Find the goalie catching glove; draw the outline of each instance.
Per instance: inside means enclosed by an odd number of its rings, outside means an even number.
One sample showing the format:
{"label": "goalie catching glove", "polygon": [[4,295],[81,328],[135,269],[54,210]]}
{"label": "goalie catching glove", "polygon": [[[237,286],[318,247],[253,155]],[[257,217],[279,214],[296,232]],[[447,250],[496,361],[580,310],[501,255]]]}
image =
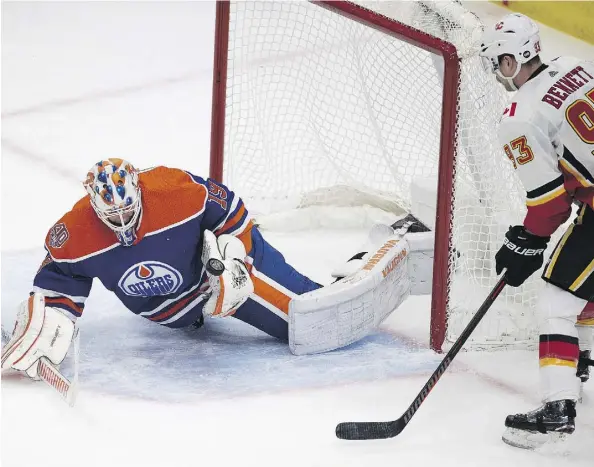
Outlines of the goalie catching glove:
{"label": "goalie catching glove", "polygon": [[46,357],[57,366],[64,360],[72,341],[75,329],[75,324],[71,319],[58,309],[51,307],[46,307],[43,294],[35,293],[19,306],[15,326],[11,338],[2,350],[1,366],[2,370],[10,368],[24,372],[33,379],[38,379],[38,367],[40,358]]}
{"label": "goalie catching glove", "polygon": [[528,232],[523,225],[517,225],[509,228],[506,234],[503,245],[495,256],[496,264],[496,272],[498,275],[507,267],[506,282],[509,286],[517,287],[521,285],[535,272],[542,266],[543,262],[544,252],[551,237],[541,237]]}
{"label": "goalie catching glove", "polygon": [[203,234],[203,240],[202,261],[205,266],[212,292],[203,309],[203,314],[208,317],[224,317],[232,315],[248,298],[254,291],[254,286],[244,261],[247,255],[244,245],[237,237],[224,234],[217,238],[210,230],[205,230]]}

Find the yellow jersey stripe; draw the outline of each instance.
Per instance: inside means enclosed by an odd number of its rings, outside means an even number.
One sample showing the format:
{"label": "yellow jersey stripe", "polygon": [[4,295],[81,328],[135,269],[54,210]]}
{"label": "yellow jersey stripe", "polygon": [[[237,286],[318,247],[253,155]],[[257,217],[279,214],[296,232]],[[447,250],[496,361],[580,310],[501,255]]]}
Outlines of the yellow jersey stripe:
{"label": "yellow jersey stripe", "polygon": [[584,270],[570,286],[569,289],[574,292],[585,282],[592,273],[594,270],[594,258]]}
{"label": "yellow jersey stripe", "polygon": [[539,205],[544,204],[566,193],[565,187],[563,185],[558,187],[550,192],[543,195],[537,198],[531,199],[526,199],[526,205],[530,207]]}
{"label": "yellow jersey stripe", "polygon": [[552,272],[559,255],[564,246],[564,245],[574,228],[574,224],[571,224],[563,236],[559,244],[555,250],[550,262],[545,271],[544,277],[550,278]]}
{"label": "yellow jersey stripe", "polygon": [[543,358],[538,361],[540,362],[539,363],[540,367],[549,366],[566,366],[570,367],[577,368],[577,362],[572,360],[572,361],[560,359],[558,358]]}
{"label": "yellow jersey stripe", "polygon": [[577,169],[566,160],[564,159],[560,159],[559,161],[562,166],[576,178],[583,187],[591,187],[592,185]]}

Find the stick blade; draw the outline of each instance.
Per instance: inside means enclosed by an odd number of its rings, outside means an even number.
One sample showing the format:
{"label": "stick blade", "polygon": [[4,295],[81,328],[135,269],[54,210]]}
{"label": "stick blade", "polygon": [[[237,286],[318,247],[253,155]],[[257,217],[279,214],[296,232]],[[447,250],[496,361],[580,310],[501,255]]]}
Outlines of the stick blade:
{"label": "stick blade", "polygon": [[397,436],[404,428],[405,424],[400,420],[388,422],[347,422],[339,423],[336,428],[336,435],[339,439],[350,440],[360,440],[383,439],[391,438]]}

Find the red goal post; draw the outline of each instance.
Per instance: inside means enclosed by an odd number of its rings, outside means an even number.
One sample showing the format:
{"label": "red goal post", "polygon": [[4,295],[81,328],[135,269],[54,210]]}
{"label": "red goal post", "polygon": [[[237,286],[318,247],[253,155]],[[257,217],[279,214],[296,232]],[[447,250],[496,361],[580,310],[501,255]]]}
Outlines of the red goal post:
{"label": "red goal post", "polygon": [[[354,3],[345,1],[316,1],[311,3],[329,11],[433,54],[443,59],[443,88],[441,96],[441,127],[439,131],[439,154],[437,166],[437,196],[434,227],[435,235],[431,314],[430,343],[432,348],[439,351],[444,343],[448,322],[448,306],[453,265],[453,223],[455,192],[456,161],[458,146],[461,74],[461,61],[457,47],[452,43],[390,18]],[[228,99],[228,79],[230,20],[231,3],[227,1],[218,1],[216,8],[215,53],[214,58],[210,170],[210,176],[217,180],[223,181],[225,158],[225,130],[230,131],[226,122],[226,111],[231,108]]]}

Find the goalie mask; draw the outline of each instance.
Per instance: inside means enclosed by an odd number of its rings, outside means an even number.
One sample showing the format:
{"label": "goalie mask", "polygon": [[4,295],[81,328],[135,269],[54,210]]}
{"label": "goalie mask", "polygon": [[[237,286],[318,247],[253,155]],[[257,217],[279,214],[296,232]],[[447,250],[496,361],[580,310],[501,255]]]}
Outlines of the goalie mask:
{"label": "goalie mask", "polygon": [[131,246],[136,238],[136,231],[142,207],[141,202],[141,192],[138,181],[138,172],[130,163],[122,159],[111,158],[97,163],[91,168],[83,185],[89,194],[92,207],[101,221],[115,233],[120,243],[124,246]]}
{"label": "goalie mask", "polygon": [[[523,64],[528,62],[540,53],[540,39],[538,25],[525,15],[515,13],[507,15],[484,33],[481,43],[479,55],[487,72],[495,74],[497,79],[509,91],[518,90],[513,80],[518,74]],[[517,63],[514,74],[509,77],[503,76],[500,69],[498,58],[503,55],[512,55]]]}

